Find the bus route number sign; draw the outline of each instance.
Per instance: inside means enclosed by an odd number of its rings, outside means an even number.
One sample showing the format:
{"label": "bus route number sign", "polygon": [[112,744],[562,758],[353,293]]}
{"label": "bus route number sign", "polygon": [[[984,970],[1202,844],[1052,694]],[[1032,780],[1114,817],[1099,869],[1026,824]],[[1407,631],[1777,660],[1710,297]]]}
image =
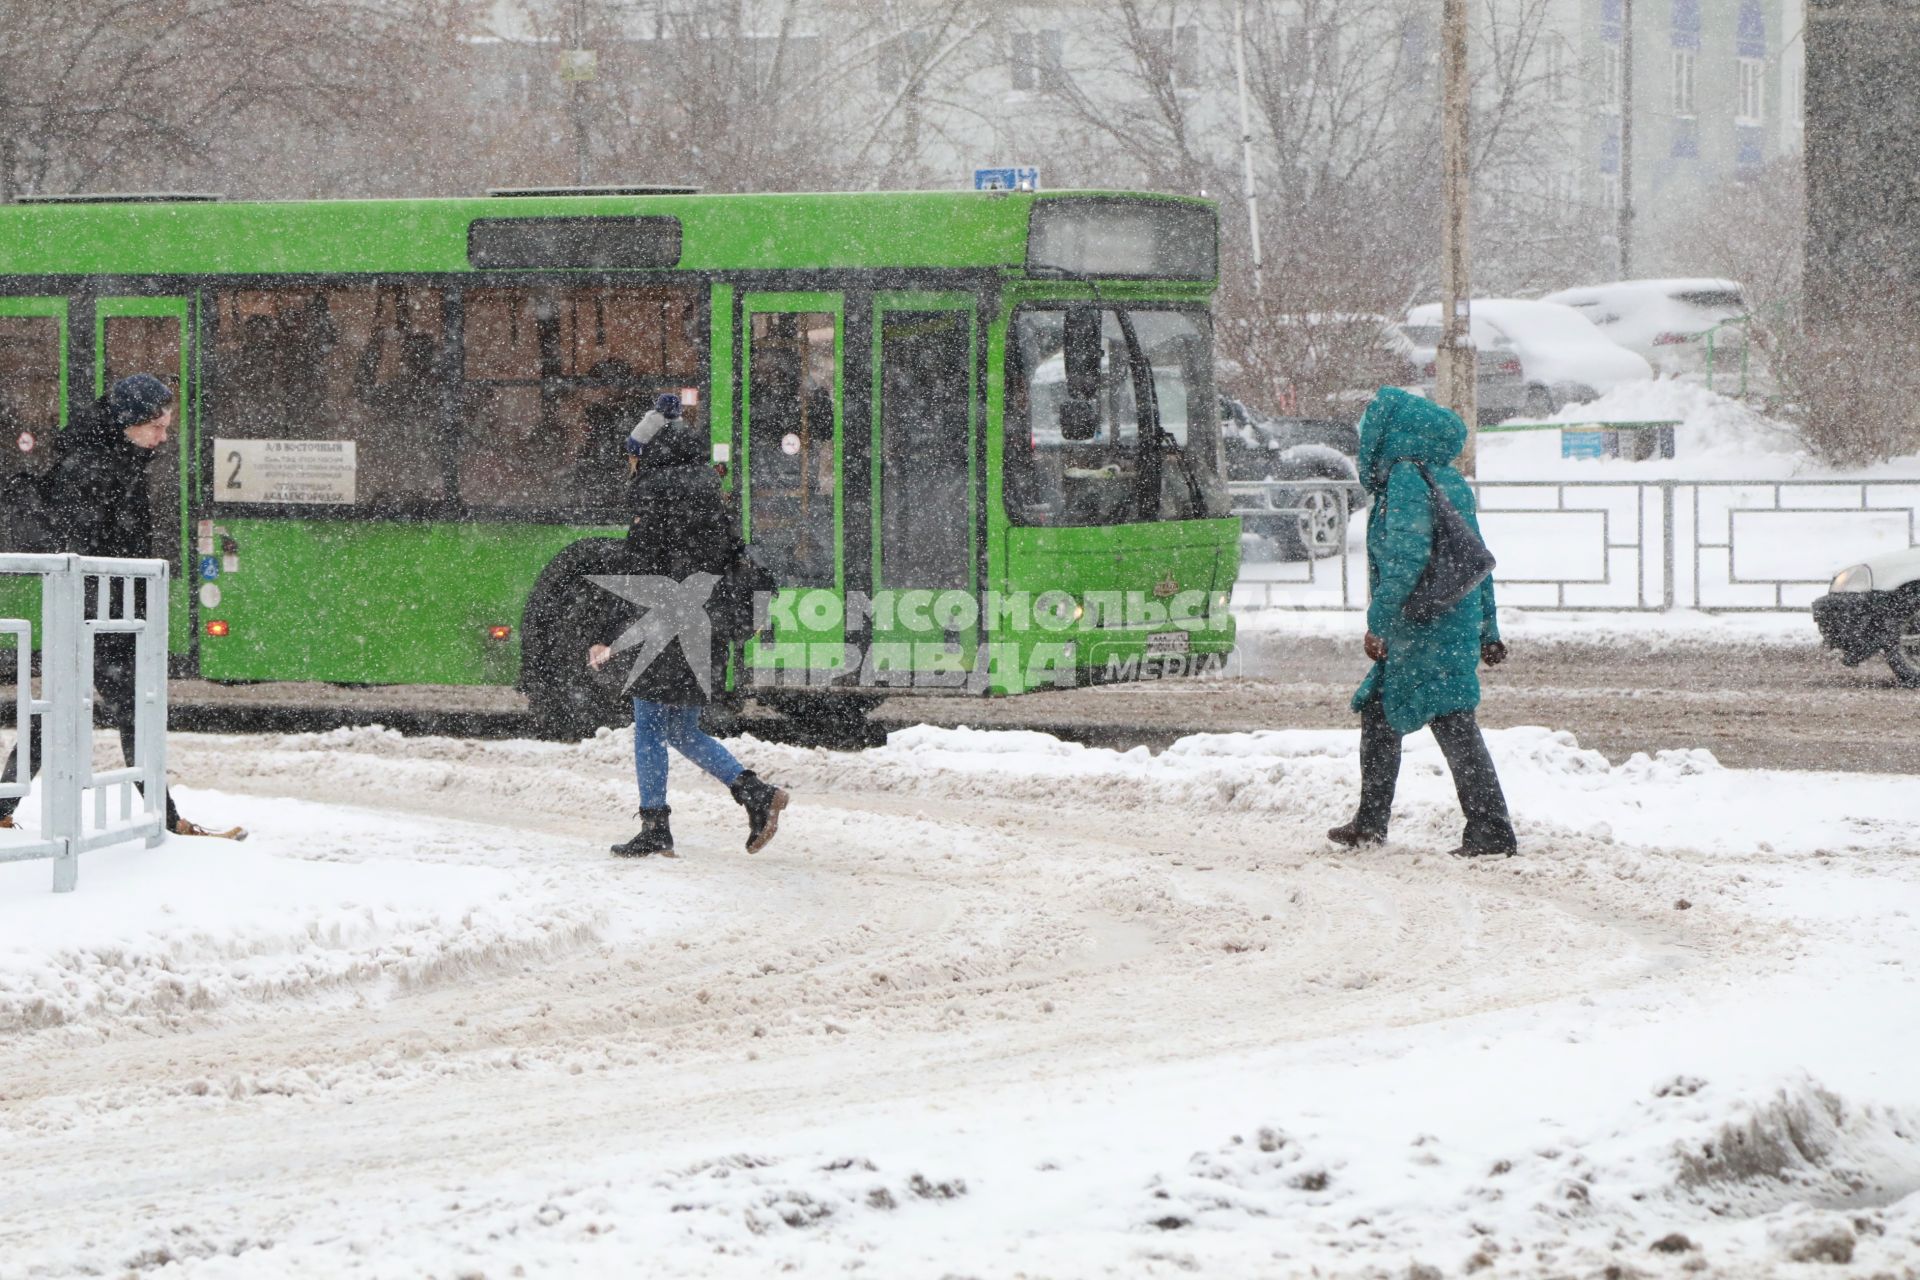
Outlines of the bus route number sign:
{"label": "bus route number sign", "polygon": [[356,442],[320,440],[214,440],[215,475],[213,488],[215,502],[308,505],[352,505],[355,501],[357,471]]}

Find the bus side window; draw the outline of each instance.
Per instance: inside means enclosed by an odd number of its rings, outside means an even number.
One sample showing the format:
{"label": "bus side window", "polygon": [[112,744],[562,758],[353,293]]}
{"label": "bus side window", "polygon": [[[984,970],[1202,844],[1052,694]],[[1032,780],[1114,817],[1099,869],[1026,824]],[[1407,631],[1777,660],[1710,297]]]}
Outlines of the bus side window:
{"label": "bus side window", "polygon": [[446,497],[444,427],[450,383],[445,351],[445,290],[386,281],[372,284],[238,290],[219,294],[206,430],[215,438],[354,441],[356,504],[404,512],[430,507]]}
{"label": "bus side window", "polygon": [[60,382],[60,319],[53,316],[0,316],[0,480],[23,471],[42,473],[50,464],[55,434],[61,423]]}
{"label": "bus side window", "polygon": [[703,287],[478,286],[465,291],[460,432],[456,454],[459,501],[470,510],[542,510],[609,516],[623,505],[627,473],[625,438],[658,394],[700,386],[704,379],[706,294]]}

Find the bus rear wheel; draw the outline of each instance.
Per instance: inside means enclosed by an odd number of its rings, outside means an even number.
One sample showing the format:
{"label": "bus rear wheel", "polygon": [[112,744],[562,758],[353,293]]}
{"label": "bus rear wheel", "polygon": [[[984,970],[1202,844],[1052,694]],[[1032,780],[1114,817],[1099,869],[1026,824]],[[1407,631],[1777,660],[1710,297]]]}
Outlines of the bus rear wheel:
{"label": "bus rear wheel", "polygon": [[599,589],[587,580],[592,574],[615,571],[620,542],[596,539],[573,544],[546,567],[529,598],[522,626],[523,646],[519,686],[527,698],[537,734],[550,739],[575,740],[593,735],[596,729],[628,723],[632,706],[621,691],[619,674],[611,669],[597,675],[587,666],[588,649],[602,638],[587,633],[582,620],[603,612]]}
{"label": "bus rear wheel", "polygon": [[885,734],[870,723],[869,716],[886,699],[884,694],[850,691],[759,690],[754,693],[756,700],[788,721],[799,739],[821,745],[870,745],[877,732],[881,742]]}

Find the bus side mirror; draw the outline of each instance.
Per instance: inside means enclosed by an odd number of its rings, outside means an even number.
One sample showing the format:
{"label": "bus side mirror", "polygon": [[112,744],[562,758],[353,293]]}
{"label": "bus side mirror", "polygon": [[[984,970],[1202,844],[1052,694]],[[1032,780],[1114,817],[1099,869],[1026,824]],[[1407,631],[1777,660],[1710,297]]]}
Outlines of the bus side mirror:
{"label": "bus side mirror", "polygon": [[1093,401],[1098,392],[1102,353],[1101,340],[1101,312],[1096,306],[1071,306],[1066,311],[1064,327],[1064,359],[1068,401]]}
{"label": "bus side mirror", "polygon": [[1071,442],[1084,442],[1093,440],[1098,433],[1100,422],[1099,405],[1092,399],[1069,399],[1060,405],[1060,427],[1062,439]]}

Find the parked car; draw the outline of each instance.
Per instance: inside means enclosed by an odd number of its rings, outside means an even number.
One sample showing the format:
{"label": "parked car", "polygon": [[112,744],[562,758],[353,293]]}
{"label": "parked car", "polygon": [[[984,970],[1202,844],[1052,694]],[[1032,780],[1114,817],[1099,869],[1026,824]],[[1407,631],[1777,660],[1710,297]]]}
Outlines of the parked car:
{"label": "parked car", "polygon": [[[1243,531],[1272,543],[1275,558],[1285,560],[1317,559],[1338,553],[1345,547],[1348,517],[1366,504],[1354,459],[1358,451],[1358,423],[1327,419],[1278,418],[1261,415],[1238,400],[1223,396],[1220,401],[1226,466],[1235,509],[1241,512]],[[1275,482],[1320,481],[1294,489]]]}
{"label": "parked car", "polygon": [[[1519,414],[1530,419],[1547,418],[1567,405],[1591,400],[1621,385],[1654,377],[1648,360],[1614,343],[1572,307],[1544,301],[1476,298],[1471,304],[1471,331],[1476,347],[1510,350],[1519,360],[1523,387]],[[1438,326],[1441,322],[1440,304],[1427,304],[1408,311],[1407,326]]]}
{"label": "parked car", "polygon": [[1633,280],[1569,289],[1546,295],[1543,301],[1571,305],[1616,343],[1645,357],[1659,374],[1707,381],[1717,389],[1740,395],[1768,384],[1768,377],[1757,345],[1751,341],[1752,314],[1741,285],[1732,280],[1708,278]]}
{"label": "parked car", "polygon": [[1883,655],[1901,685],[1920,688],[1920,546],[1886,554],[1842,570],[1832,581],[1829,592],[1812,602],[1812,614],[1826,647],[1837,649],[1844,665],[1854,666],[1877,654]]}
{"label": "parked car", "polygon": [[[1526,386],[1518,353],[1483,323],[1475,330],[1476,396],[1476,416],[1479,424],[1492,425],[1520,414],[1525,404]],[[1415,379],[1405,388],[1437,401],[1437,370],[1438,348],[1442,333],[1441,316],[1436,306],[1430,323],[1405,323],[1400,327],[1412,345],[1412,362]]]}

